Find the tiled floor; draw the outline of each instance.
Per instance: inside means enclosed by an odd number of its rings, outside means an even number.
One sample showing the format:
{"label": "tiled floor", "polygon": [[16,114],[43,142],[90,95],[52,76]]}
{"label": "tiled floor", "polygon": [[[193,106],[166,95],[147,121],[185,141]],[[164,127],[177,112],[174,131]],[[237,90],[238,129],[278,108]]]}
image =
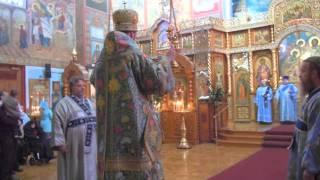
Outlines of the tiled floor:
{"label": "tiled floor", "polygon": [[[204,144],[193,146],[193,149],[185,150],[177,149],[175,144],[164,144],[162,147],[162,155],[164,167],[165,179],[168,180],[204,180],[218,173],[234,164],[239,161],[249,156],[259,150],[259,148],[229,147],[217,146],[214,144]],[[24,171],[17,175],[23,179],[21,180],[56,180],[56,160],[53,160],[50,164],[41,166],[24,166]]]}

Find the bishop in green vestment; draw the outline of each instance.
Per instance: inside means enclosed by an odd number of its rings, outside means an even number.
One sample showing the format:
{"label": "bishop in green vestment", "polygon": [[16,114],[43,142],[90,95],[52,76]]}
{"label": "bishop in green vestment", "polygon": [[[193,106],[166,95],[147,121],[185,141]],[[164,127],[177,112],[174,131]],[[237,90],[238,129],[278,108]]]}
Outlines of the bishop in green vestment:
{"label": "bishop in green vestment", "polygon": [[169,59],[173,59],[173,50],[169,51],[171,56],[154,59],[150,59],[143,54],[134,40],[137,27],[137,23],[138,17],[135,11],[127,9],[117,10],[113,15],[115,25],[115,31],[108,33],[104,43],[104,47],[101,55],[96,65],[94,82],[96,89],[98,140],[98,173],[99,179],[108,180],[158,180],[163,179],[162,167],[160,159],[161,132],[159,115],[154,111],[151,101],[150,96],[162,96],[166,93],[174,89],[174,80],[171,69]]}

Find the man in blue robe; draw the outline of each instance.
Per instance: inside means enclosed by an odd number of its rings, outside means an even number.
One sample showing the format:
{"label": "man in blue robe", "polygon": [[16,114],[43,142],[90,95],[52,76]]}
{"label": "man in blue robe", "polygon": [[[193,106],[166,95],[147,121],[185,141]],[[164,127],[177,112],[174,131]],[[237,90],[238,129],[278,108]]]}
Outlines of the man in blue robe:
{"label": "man in blue robe", "polygon": [[255,102],[257,106],[258,109],[257,114],[257,122],[262,123],[268,123],[266,124],[272,123],[272,106],[271,101],[273,96],[272,89],[267,83],[268,83],[268,80],[264,79],[266,80],[262,80],[262,84],[261,86],[257,88]]}
{"label": "man in blue robe", "polygon": [[289,76],[283,76],[282,81],[283,79],[282,83],[277,90],[275,94],[275,99],[278,100],[279,104],[279,108],[280,120],[281,123],[292,123],[296,121],[297,117],[297,97],[298,91],[297,87],[293,84],[289,82]]}
{"label": "man in blue robe", "polygon": [[302,64],[300,68],[299,78],[301,83],[302,93],[306,95],[306,97],[302,106],[301,113],[297,119],[295,131],[292,143],[289,148],[290,152],[289,167],[288,180],[320,180],[320,56],[316,56],[305,59]]}

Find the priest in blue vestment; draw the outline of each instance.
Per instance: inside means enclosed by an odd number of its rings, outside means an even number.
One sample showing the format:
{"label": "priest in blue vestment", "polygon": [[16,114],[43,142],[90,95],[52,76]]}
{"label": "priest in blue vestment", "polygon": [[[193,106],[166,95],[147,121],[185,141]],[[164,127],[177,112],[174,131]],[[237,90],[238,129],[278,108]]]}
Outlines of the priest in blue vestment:
{"label": "priest in blue vestment", "polygon": [[264,79],[262,82],[261,86],[257,88],[255,102],[257,106],[258,110],[257,111],[257,122],[262,123],[272,123],[272,105],[271,101],[273,96],[272,89],[268,84],[268,80]]}
{"label": "priest in blue vestment", "polygon": [[279,106],[280,122],[283,123],[292,123],[296,121],[297,117],[297,97],[298,91],[297,87],[293,84],[289,82],[289,76],[283,76],[283,81],[282,83],[277,90],[275,94],[275,99],[278,100]]}

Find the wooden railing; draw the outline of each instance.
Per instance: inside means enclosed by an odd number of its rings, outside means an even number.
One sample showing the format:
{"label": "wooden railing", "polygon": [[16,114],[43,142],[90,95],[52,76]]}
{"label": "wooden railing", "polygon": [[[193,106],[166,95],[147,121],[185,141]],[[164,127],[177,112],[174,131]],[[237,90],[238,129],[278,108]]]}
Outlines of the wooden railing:
{"label": "wooden railing", "polygon": [[216,113],[215,114],[214,116],[213,114],[213,120],[215,124],[215,137],[214,141],[217,143],[219,135],[218,136],[218,132],[221,127],[222,122],[221,122],[223,119],[223,114],[228,108],[228,104],[224,104],[222,105],[226,105],[222,107],[224,108],[222,108]]}

